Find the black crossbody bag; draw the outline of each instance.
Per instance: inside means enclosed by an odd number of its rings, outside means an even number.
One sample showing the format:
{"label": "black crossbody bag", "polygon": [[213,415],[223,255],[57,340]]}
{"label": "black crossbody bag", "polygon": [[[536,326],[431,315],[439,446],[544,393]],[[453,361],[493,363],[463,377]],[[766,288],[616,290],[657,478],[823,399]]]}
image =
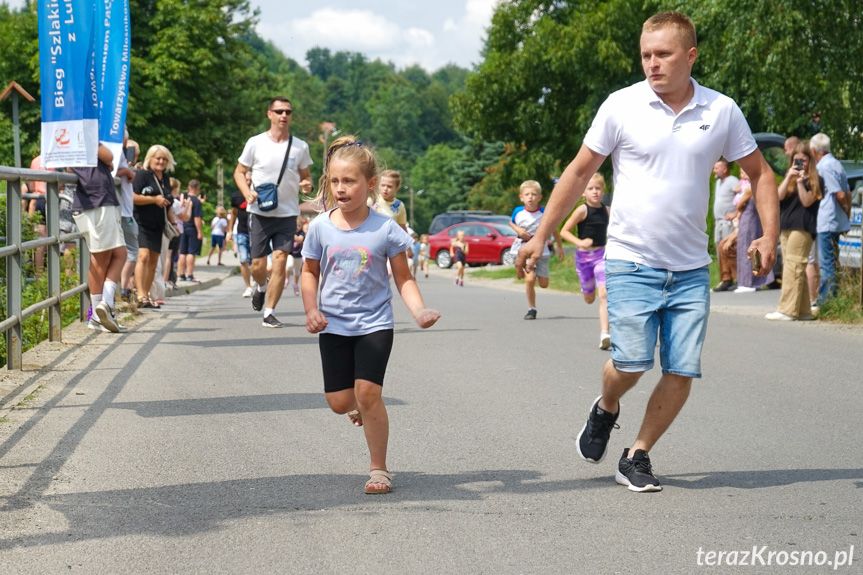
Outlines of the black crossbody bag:
{"label": "black crossbody bag", "polygon": [[263,212],[272,211],[278,207],[278,187],[282,180],[288,161],[292,145],[293,137],[291,134],[286,153],[280,172],[277,183],[266,182],[261,184],[255,188],[257,194],[258,208]]}

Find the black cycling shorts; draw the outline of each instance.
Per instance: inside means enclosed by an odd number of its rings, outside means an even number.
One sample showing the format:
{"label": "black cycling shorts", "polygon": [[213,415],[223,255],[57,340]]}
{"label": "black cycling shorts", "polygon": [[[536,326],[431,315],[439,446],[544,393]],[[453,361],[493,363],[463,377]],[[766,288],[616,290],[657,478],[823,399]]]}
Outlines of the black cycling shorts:
{"label": "black cycling shorts", "polygon": [[323,333],[318,337],[323,367],[324,386],[326,394],[353,388],[357,379],[367,380],[382,386],[387,365],[393,342],[393,329],[386,329],[355,337]]}

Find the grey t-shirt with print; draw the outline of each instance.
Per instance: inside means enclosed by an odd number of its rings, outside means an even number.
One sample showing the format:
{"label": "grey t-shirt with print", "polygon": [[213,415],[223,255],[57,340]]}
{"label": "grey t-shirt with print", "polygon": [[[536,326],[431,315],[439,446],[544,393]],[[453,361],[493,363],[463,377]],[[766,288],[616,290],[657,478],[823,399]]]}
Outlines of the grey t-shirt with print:
{"label": "grey t-shirt with print", "polygon": [[330,219],[332,209],[315,218],[310,225],[302,250],[303,258],[320,261],[321,272],[319,290],[319,308],[326,318],[328,323],[325,333],[350,336],[361,335],[395,327],[391,301],[392,297],[386,260],[408,250],[413,239],[391,219],[371,210],[365,222],[355,229],[343,230],[336,227]]}

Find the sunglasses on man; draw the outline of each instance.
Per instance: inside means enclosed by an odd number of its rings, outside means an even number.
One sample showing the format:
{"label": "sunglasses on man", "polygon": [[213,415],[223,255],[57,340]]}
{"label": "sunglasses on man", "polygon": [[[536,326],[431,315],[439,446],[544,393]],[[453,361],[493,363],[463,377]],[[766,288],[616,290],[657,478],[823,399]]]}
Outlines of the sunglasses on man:
{"label": "sunglasses on man", "polygon": [[285,114],[290,116],[292,113],[292,109],[282,109],[278,110],[270,110],[273,114],[281,115]]}

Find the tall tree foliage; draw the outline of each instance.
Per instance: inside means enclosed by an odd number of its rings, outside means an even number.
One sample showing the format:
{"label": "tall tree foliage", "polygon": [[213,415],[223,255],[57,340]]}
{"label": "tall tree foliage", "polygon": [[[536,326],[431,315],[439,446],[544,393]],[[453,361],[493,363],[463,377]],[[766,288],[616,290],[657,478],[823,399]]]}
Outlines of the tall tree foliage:
{"label": "tall tree foliage", "polygon": [[851,158],[863,158],[861,109],[863,104],[863,8],[858,0],[773,0],[769,2],[755,2],[751,0],[715,0],[694,4],[690,10],[700,32],[698,71],[705,84],[720,90],[736,99],[754,129],[808,137],[820,130],[831,136],[836,153]]}
{"label": "tall tree foliage", "polygon": [[712,0],[700,3],[660,0],[590,0],[579,2],[560,0],[503,1],[496,9],[479,69],[467,78],[465,91],[453,99],[456,125],[478,141],[509,141],[508,152],[476,189],[472,201],[489,207],[514,190],[527,173],[545,184],[575,155],[600,104],[613,91],[643,79],[639,58],[639,37],[644,20],[660,10],[679,9],[694,19],[700,42],[694,75],[699,82],[736,98],[754,131],[771,131],[808,137],[820,129],[830,134],[840,155],[862,157],[859,111],[863,105],[863,43],[857,41],[863,31],[863,13],[857,0],[775,0],[767,3],[750,0]]}
{"label": "tall tree foliage", "polygon": [[219,156],[235,157],[249,133],[249,126],[258,123],[274,80],[260,60],[255,58],[245,38],[255,22],[255,16],[246,0],[132,0],[130,4],[132,27],[132,66],[128,119],[133,138],[146,148],[156,143],[166,145],[176,157],[180,177],[196,177],[210,184],[216,179],[212,169]]}

